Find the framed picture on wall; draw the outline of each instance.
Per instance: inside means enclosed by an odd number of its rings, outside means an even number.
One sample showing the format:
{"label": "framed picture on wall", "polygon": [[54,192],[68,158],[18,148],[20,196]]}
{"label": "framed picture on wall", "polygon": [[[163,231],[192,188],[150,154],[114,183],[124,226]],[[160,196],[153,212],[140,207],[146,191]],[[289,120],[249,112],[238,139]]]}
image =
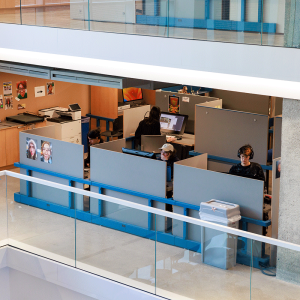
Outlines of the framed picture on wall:
{"label": "framed picture on wall", "polygon": [[17,93],[17,98],[22,99],[26,99],[27,97],[27,81],[20,81],[16,83]]}
{"label": "framed picture on wall", "polygon": [[51,83],[47,83],[47,95],[54,95],[55,93],[55,87],[54,82],[49,82]]}

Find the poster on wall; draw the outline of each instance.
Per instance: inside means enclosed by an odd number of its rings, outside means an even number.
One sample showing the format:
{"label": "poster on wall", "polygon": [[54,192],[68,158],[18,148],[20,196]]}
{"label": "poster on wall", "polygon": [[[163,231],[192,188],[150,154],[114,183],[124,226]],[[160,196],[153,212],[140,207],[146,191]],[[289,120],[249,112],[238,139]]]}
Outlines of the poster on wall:
{"label": "poster on wall", "polygon": [[37,158],[37,140],[32,139],[30,138],[26,138],[26,157],[30,159],[36,160]]}
{"label": "poster on wall", "polygon": [[45,86],[41,86],[33,88],[35,89],[35,97],[40,97],[45,96]]}
{"label": "poster on wall", "polygon": [[9,97],[5,97],[5,110],[9,109],[13,109],[13,97],[11,96]]}
{"label": "poster on wall", "polygon": [[0,95],[0,109],[3,109],[3,97],[4,96]]}
{"label": "poster on wall", "polygon": [[26,108],[26,104],[18,104],[18,110],[23,109],[25,109]]}
{"label": "poster on wall", "polygon": [[47,163],[52,164],[52,143],[49,143],[51,142],[41,140],[41,161]]}
{"label": "poster on wall", "polygon": [[12,94],[12,82],[4,82],[3,85],[3,90],[4,96],[11,96]]}
{"label": "poster on wall", "polygon": [[16,83],[17,93],[17,98],[22,99],[26,99],[27,97],[27,81],[20,81]]}
{"label": "poster on wall", "polygon": [[49,82],[51,83],[47,83],[47,95],[54,95],[55,93],[55,89],[54,82]]}
{"label": "poster on wall", "polygon": [[169,96],[169,112],[171,113],[178,114],[179,112],[179,97],[173,96]]}

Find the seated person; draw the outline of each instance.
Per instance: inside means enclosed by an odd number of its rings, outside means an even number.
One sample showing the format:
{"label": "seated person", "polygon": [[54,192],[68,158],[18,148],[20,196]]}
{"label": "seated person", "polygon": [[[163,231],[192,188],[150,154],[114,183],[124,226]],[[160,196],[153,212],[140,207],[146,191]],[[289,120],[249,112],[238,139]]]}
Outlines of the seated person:
{"label": "seated person", "polygon": [[166,143],[168,144],[164,144],[161,148],[158,149],[161,149],[161,155],[157,158],[160,160],[166,161],[167,163],[167,167],[171,166],[171,177],[173,180],[174,167],[174,163],[178,161],[179,161],[179,159],[176,155],[176,149],[174,149],[173,145]]}
{"label": "seated person", "polygon": [[145,117],[139,124],[137,129],[136,130],[135,135],[136,145],[141,145],[141,135],[159,135],[161,134],[160,127],[160,116],[161,112],[159,107],[155,106],[153,106],[150,112],[149,117]]}
{"label": "seated person", "polygon": [[100,143],[104,143],[103,142],[102,138],[101,140],[100,131],[97,129],[93,130],[91,130],[88,134],[87,139],[88,137],[88,155],[86,159],[84,161],[84,167],[90,167],[90,147],[91,145],[95,145]]}
{"label": "seated person", "polygon": [[265,183],[265,178],[264,173],[262,167],[257,163],[248,161],[254,157],[254,152],[252,146],[248,144],[243,146],[238,150],[238,154],[236,155],[240,158],[241,162],[241,163],[231,167],[229,174],[245,177],[264,181]]}

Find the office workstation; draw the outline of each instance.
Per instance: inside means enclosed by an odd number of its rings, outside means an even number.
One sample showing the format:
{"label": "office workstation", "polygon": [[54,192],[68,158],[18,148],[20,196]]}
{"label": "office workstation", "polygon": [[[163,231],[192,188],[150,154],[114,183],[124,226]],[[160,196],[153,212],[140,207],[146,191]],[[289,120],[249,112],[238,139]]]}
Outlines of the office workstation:
{"label": "office workstation", "polygon": [[[146,116],[152,105],[157,104],[156,95],[165,91],[159,91],[143,89],[143,96],[144,102],[126,109],[118,109],[119,105],[124,106],[128,105],[123,100],[122,90],[94,86],[90,87],[74,84],[74,90],[80,86],[87,93],[87,97],[73,97],[71,102],[69,97],[65,97],[64,103],[44,101],[38,108],[42,109],[57,106],[67,108],[69,104],[78,103],[81,108],[81,114],[90,113],[101,118],[115,120],[122,115],[123,135],[125,139],[114,137],[112,141],[91,147],[91,156],[90,177],[84,180],[83,163],[84,152],[82,142],[77,144],[69,140],[63,140],[63,135],[58,135],[57,126],[43,127],[44,131],[36,129],[28,130],[20,134],[20,157],[18,166],[23,174],[27,174],[83,189],[85,185],[89,185],[92,191],[103,193],[164,210],[166,204],[173,205],[175,211],[181,214],[187,213],[192,217],[198,217],[196,207],[200,205],[200,198],[194,203],[190,203],[190,197],[182,199],[178,192],[188,195],[188,182],[184,187],[180,182],[180,174],[175,172],[178,167],[188,172],[185,181],[194,169],[193,163],[198,159],[195,157],[175,163],[173,189],[174,193],[172,198],[166,198],[168,183],[166,163],[152,158],[123,153],[122,148],[133,150],[131,140],[126,140],[135,130],[141,120]],[[79,197],[74,199],[72,194],[66,193],[52,197],[55,193],[51,190],[43,190],[42,186],[27,185],[24,181],[21,185],[20,193],[15,196],[15,200],[57,213],[74,216],[74,207],[78,210],[76,215],[78,219],[144,236],[153,234],[153,216],[143,214],[136,219],[132,219],[130,210],[125,210],[112,204],[99,203],[99,199],[89,199],[87,204],[85,199]],[[207,109],[218,109],[224,106],[225,100],[214,97],[186,94],[180,94],[179,115],[188,115],[188,120],[194,122],[186,124],[185,131],[180,138],[172,141],[173,145],[179,144],[192,147],[199,138],[196,131],[198,122],[196,111],[196,104],[200,104]],[[166,243],[200,251],[199,241],[200,237],[193,227],[187,228],[187,235],[184,230],[173,224],[172,231],[167,230],[165,220],[158,220],[157,227],[160,241]],[[29,139],[36,141],[37,148],[42,151],[42,141],[50,142],[52,149],[51,165],[41,160],[41,152],[37,154],[37,161],[26,157]],[[239,178],[231,175],[216,172],[212,175],[219,176],[216,182],[225,180],[222,176]],[[98,119],[103,121],[99,122],[101,132],[107,131],[106,119]],[[105,108],[114,106],[113,110],[99,112],[99,107],[103,108],[110,100],[110,104]],[[58,94],[59,83],[56,84],[56,95],[48,96],[40,100],[49,100]],[[214,173],[209,167],[212,161],[208,160],[208,169],[198,169],[203,172]],[[168,98],[166,110],[162,109],[167,115],[174,115],[169,110],[169,103]],[[91,118],[90,128],[96,128],[96,119]],[[208,193],[211,198],[220,198],[220,194]],[[251,219],[261,221],[260,217],[248,216]],[[109,121],[109,128],[112,132],[113,121]],[[90,108],[87,107],[90,92]],[[43,84],[37,80],[33,85]],[[198,183],[193,181],[195,191]],[[247,214],[242,208],[242,213],[246,218]],[[260,150],[255,146],[256,155]],[[187,169],[179,167],[186,164]],[[163,143],[162,138],[156,145]],[[236,160],[236,148],[233,155]],[[204,151],[210,156],[210,151]],[[254,226],[249,224],[249,230]],[[175,93],[170,91],[171,97]],[[65,150],[58,151],[58,147]],[[146,141],[148,145],[153,142]],[[144,137],[150,139],[153,137]]]}

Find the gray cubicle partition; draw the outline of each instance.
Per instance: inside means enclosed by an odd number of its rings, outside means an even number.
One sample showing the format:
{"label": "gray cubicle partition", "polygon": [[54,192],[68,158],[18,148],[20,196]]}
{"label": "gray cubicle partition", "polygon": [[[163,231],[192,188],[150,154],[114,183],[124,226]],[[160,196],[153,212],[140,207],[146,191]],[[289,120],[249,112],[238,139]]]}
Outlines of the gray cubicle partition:
{"label": "gray cubicle partition", "polygon": [[[84,172],[83,167],[83,161],[84,149],[82,145],[66,142],[55,139],[55,126],[49,126],[20,132],[19,137],[20,159],[20,163],[32,167],[76,177],[83,179]],[[49,187],[43,186],[39,184],[32,183],[31,188],[31,197],[32,197],[67,207],[69,206],[69,195],[67,191],[63,191]],[[52,146],[52,163],[47,163],[41,161],[41,149],[42,141],[50,142]],[[69,185],[69,181],[58,177],[33,171],[32,176],[62,184]],[[37,149],[37,157],[35,160],[27,157],[27,142],[30,138],[36,143]],[[76,209],[83,210],[83,195],[75,195]],[[22,180],[20,182],[20,193],[26,196],[26,182]],[[77,182],[74,187],[83,189],[83,184]],[[26,174],[26,170],[21,168],[20,173],[22,174]]]}
{"label": "gray cubicle partition", "polygon": [[[107,185],[147,194],[162,197],[166,197],[166,163],[162,161],[120,153],[118,150],[112,151],[105,149],[106,144],[100,144],[91,148],[90,155],[91,161],[90,176],[90,180]],[[148,222],[147,213],[129,208],[120,206],[115,204],[102,202],[102,216],[110,218],[121,222],[125,222],[134,225],[140,226],[144,228],[148,228]],[[148,205],[148,199],[103,188],[102,193],[109,196],[116,197],[141,204]],[[99,214],[99,206],[98,199],[90,199],[90,212],[97,215]],[[164,223],[162,218],[156,228],[160,230],[164,230]],[[154,207],[164,209],[165,207],[163,203],[154,202]],[[91,191],[99,192],[99,188],[95,187],[91,187]],[[117,140],[110,143],[118,142]]]}
{"label": "gray cubicle partition", "polygon": [[214,89],[210,92],[210,96],[222,99],[223,101],[223,108],[233,110],[255,113],[259,114],[268,115],[269,109],[269,96],[257,95],[237,92],[222,90]]}
{"label": "gray cubicle partition", "polygon": [[[205,202],[213,199],[220,200],[240,205],[241,215],[259,220],[263,220],[263,199],[264,185],[263,181],[256,180],[227,174],[206,170],[207,153],[181,161],[175,163],[174,168],[174,187],[173,196],[174,200],[199,206],[201,202]],[[188,227],[187,238],[193,240],[201,242],[201,230],[199,226],[189,225]],[[182,238],[183,228],[183,223],[173,220],[173,234]],[[262,228],[255,225],[249,224],[249,231],[261,234]],[[189,217],[199,218],[199,211],[189,210]],[[174,205],[174,213],[183,214],[183,208]]]}
{"label": "gray cubicle partition", "polygon": [[186,127],[185,132],[192,133],[194,133],[195,110],[195,105],[201,103],[217,100],[217,98],[208,97],[204,96],[188,94],[176,93],[160,91],[156,91],[156,105],[160,107],[162,112],[163,111],[167,112],[169,107],[169,96],[176,95],[174,96],[179,97],[179,113],[182,114],[188,115],[188,121]]}
{"label": "gray cubicle partition", "polygon": [[279,116],[274,117],[273,138],[273,159],[280,157],[281,157],[281,143],[282,125],[282,117],[281,115]]}
{"label": "gray cubicle partition", "polygon": [[245,144],[251,144],[254,150],[254,161],[261,164],[266,165],[267,160],[268,140],[268,117],[269,116],[230,110],[205,107],[200,105],[196,105],[195,143],[195,151],[201,153],[207,153],[211,155],[232,159],[237,159],[237,152],[239,148]]}
{"label": "gray cubicle partition", "polygon": [[112,151],[121,152],[122,154],[122,147],[129,148],[131,148],[131,141],[126,141],[125,137],[124,139],[119,139],[107,142],[100,144],[98,144],[94,146],[91,147],[94,147],[99,148]]}
{"label": "gray cubicle partition", "polygon": [[123,137],[125,138],[130,136],[130,134],[135,133],[136,130],[141,120],[142,121],[143,120],[145,116],[149,116],[150,109],[151,109],[150,105],[143,105],[145,106],[141,106],[133,108],[128,109],[123,111],[123,125],[124,123],[123,130]]}

